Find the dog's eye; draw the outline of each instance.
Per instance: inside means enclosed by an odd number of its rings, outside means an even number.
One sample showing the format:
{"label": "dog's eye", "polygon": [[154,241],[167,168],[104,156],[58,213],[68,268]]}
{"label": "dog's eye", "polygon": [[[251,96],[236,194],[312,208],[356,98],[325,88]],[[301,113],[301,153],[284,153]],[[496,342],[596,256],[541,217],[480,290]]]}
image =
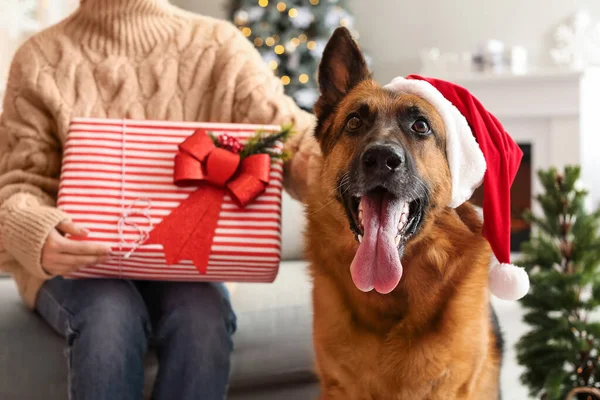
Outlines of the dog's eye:
{"label": "dog's eye", "polygon": [[362,122],[360,118],[356,116],[353,116],[347,121],[346,126],[347,129],[353,131],[358,129],[362,126]]}
{"label": "dog's eye", "polygon": [[411,128],[413,131],[421,135],[425,135],[429,133],[430,133],[430,127],[428,123],[424,120],[422,119],[417,119],[413,124]]}

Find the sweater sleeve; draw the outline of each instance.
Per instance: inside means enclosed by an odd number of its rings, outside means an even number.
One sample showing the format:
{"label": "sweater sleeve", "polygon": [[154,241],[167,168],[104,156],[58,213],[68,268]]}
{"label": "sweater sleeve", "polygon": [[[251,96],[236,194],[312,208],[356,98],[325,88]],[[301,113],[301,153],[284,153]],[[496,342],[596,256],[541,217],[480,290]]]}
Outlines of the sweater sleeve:
{"label": "sweater sleeve", "polygon": [[231,88],[232,92],[232,118],[233,122],[281,125],[287,123],[293,123],[295,133],[284,145],[293,157],[284,165],[284,186],[287,192],[294,198],[301,201],[306,200],[307,190],[318,174],[318,163],[320,159],[320,149],[313,136],[315,120],[313,115],[304,111],[297,106],[291,97],[284,94],[283,86],[280,81],[273,73],[262,59],[259,53],[250,42],[234,27],[229,25],[229,39],[221,46],[224,50],[224,69],[230,77],[234,72],[234,77]]}
{"label": "sweater sleeve", "polygon": [[41,265],[41,253],[47,236],[59,222],[68,219],[67,215],[55,207],[61,161],[60,144],[53,134],[53,121],[41,95],[44,89],[40,82],[41,59],[31,44],[27,43],[17,51],[11,67],[0,120],[0,235],[1,241],[0,251],[9,254],[32,275],[45,279],[50,278]]}

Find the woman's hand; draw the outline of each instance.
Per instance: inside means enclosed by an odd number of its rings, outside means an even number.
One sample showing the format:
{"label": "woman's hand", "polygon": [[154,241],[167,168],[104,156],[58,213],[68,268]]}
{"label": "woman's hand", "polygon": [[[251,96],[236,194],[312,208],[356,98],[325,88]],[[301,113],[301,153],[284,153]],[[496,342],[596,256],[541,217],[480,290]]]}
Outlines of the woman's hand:
{"label": "woman's hand", "polygon": [[87,266],[89,266],[107,261],[110,256],[111,248],[102,244],[72,240],[64,235],[69,235],[77,237],[86,237],[90,232],[86,229],[82,228],[71,222],[67,221],[59,224],[49,235],[44,245],[42,252],[42,266],[46,272],[54,276],[59,275],[65,275]]}

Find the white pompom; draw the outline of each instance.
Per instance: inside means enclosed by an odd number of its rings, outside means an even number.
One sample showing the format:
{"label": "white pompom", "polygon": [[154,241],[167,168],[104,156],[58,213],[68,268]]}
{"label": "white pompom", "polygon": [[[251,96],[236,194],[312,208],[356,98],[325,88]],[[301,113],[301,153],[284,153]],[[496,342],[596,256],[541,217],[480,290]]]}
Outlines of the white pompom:
{"label": "white pompom", "polygon": [[512,264],[502,263],[491,267],[489,274],[489,286],[493,295],[504,300],[515,301],[525,296],[528,292],[530,287],[529,278],[524,268],[519,267]]}

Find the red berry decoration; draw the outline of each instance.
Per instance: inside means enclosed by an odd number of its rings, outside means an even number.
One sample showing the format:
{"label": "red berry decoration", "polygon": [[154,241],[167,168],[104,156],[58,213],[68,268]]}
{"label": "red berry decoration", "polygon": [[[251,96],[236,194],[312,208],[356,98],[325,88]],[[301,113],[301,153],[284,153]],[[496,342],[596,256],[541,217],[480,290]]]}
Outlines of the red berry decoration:
{"label": "red berry decoration", "polygon": [[232,136],[226,134],[222,134],[224,135],[219,136],[217,140],[219,147],[223,148],[233,153],[237,154],[243,149],[243,145],[239,141],[238,139]]}

